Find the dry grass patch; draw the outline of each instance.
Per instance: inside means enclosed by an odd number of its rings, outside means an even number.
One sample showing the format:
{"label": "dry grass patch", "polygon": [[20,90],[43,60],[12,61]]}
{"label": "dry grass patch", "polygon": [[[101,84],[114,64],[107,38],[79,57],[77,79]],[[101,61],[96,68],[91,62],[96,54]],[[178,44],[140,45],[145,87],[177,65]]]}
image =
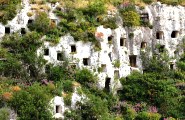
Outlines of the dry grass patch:
{"label": "dry grass patch", "polygon": [[31,10],[39,10],[40,9],[40,5],[35,4],[31,6]]}
{"label": "dry grass patch", "polygon": [[34,13],[32,12],[27,12],[27,16],[29,17],[33,16]]}
{"label": "dry grass patch", "polygon": [[47,5],[40,5],[40,9],[42,9],[48,11],[50,10],[50,7]]}
{"label": "dry grass patch", "polygon": [[44,4],[46,2],[43,0],[31,0],[30,3],[33,4]]}

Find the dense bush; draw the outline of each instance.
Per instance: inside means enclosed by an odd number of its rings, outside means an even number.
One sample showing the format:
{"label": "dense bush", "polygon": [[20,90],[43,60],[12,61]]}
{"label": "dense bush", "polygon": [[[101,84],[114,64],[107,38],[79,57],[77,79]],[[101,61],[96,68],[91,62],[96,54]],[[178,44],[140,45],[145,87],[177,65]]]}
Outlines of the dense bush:
{"label": "dense bush", "polygon": [[71,119],[72,118],[73,120],[74,116],[76,116],[80,118],[80,119],[93,120],[98,120],[96,119],[103,120],[112,120],[111,116],[108,110],[108,104],[100,98],[92,95],[87,97],[89,97],[89,100],[84,103],[78,103],[78,106],[76,110],[72,112],[74,113],[72,115],[71,113],[65,114],[65,119]]}
{"label": "dense bush", "polygon": [[150,4],[154,1],[152,0],[143,0],[143,2],[147,4]]}
{"label": "dense bush", "polygon": [[116,23],[116,17],[109,17],[107,18],[100,23],[105,27],[103,28],[107,28],[116,29],[118,27]]}
{"label": "dense bush", "polygon": [[74,75],[75,72],[74,69],[73,69],[70,67],[65,65],[69,65],[68,64],[66,61],[63,65],[53,66],[50,67],[50,71],[48,75],[47,73],[48,79],[49,79],[55,82],[59,81],[72,80],[73,80],[75,76]]}
{"label": "dense bush", "polygon": [[17,12],[17,8],[18,9],[21,2],[21,0],[0,0],[0,12],[1,10],[0,15],[0,19],[1,17],[0,22],[4,23],[2,24],[7,24],[8,19],[9,20],[11,20],[16,16]]}
{"label": "dense bush", "polygon": [[[6,62],[0,61],[0,69],[4,74],[5,76],[25,80],[37,80],[42,76],[41,74],[42,68],[45,63],[45,59],[44,61],[40,56],[37,56],[36,50],[42,45],[42,41],[39,40],[41,36],[38,33],[34,32],[30,32],[32,33],[28,33],[24,36],[19,36],[18,34],[14,34],[6,36],[5,35],[2,39],[1,46],[2,44],[2,49],[8,49],[9,52],[4,52],[5,56]],[[29,76],[28,74],[28,70],[30,74]]]}
{"label": "dense bush", "polygon": [[71,80],[66,80],[64,81],[63,82],[63,86],[62,84],[64,92],[73,92],[73,84]]}
{"label": "dense bush", "polygon": [[9,119],[10,111],[8,108],[0,108],[0,120],[8,120]]}
{"label": "dense bush", "polygon": [[122,9],[121,14],[123,21],[123,25],[126,26],[131,27],[135,26],[139,26],[140,24],[140,18],[139,14],[135,11],[131,10],[123,10]]}
{"label": "dense bush", "polygon": [[10,102],[10,106],[16,110],[18,115],[18,118],[21,120],[52,120],[52,116],[50,111],[50,107],[48,103],[49,103],[51,98],[50,91],[49,92],[47,86],[40,86],[40,84],[36,84],[36,83],[31,86],[27,88],[25,89],[27,90],[22,90],[18,92],[14,93],[12,100]]}
{"label": "dense bush", "polygon": [[103,2],[104,1],[97,0],[92,1],[94,2],[90,2],[90,4],[86,7],[88,8],[82,9],[82,10],[85,16],[86,15],[87,15],[91,17],[94,17],[98,15],[104,14],[106,9],[105,10],[105,6]]}
{"label": "dense bush", "polygon": [[35,21],[33,23],[28,26],[31,30],[36,30],[36,31],[41,33],[45,33],[49,30],[50,20],[48,17],[48,15],[44,12],[39,12],[36,16]]}
{"label": "dense bush", "polygon": [[159,120],[161,117],[161,115],[157,113],[143,112],[141,112],[141,114],[140,112],[136,118],[138,120]]}
{"label": "dense bush", "polygon": [[85,86],[89,86],[89,87],[97,81],[97,79],[95,75],[93,75],[93,73],[89,70],[87,69],[83,69],[78,71],[77,72],[75,75],[75,80]]}

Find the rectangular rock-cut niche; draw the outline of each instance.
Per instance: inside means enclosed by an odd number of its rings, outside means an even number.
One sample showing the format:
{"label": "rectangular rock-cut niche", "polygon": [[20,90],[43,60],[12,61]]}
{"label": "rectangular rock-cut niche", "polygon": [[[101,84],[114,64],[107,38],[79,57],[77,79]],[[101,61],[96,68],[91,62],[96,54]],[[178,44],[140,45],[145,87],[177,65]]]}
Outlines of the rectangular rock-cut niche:
{"label": "rectangular rock-cut niche", "polygon": [[106,64],[101,64],[102,72],[106,72],[107,71],[106,66]]}
{"label": "rectangular rock-cut niche", "polygon": [[170,69],[173,70],[174,68],[174,63],[170,63]]}
{"label": "rectangular rock-cut niche", "polygon": [[56,108],[55,106],[56,111],[54,112],[58,113],[61,113],[61,106],[60,105],[56,105]]}
{"label": "rectangular rock-cut niche", "polygon": [[159,50],[160,53],[163,53],[165,50],[165,45],[160,45]]}
{"label": "rectangular rock-cut niche", "polygon": [[74,53],[76,52],[76,46],[75,45],[71,45],[71,52]]}
{"label": "rectangular rock-cut niche", "polygon": [[149,21],[149,17],[148,13],[141,13],[140,15],[140,19],[144,22],[148,22]]}
{"label": "rectangular rock-cut niche", "polygon": [[10,34],[10,27],[5,27],[5,34]]}
{"label": "rectangular rock-cut niche", "polygon": [[63,61],[64,60],[63,57],[64,56],[62,52],[57,52],[57,60],[59,61]]}
{"label": "rectangular rock-cut niche", "polygon": [[29,19],[28,22],[28,24],[31,24],[35,21],[33,19]]}
{"label": "rectangular rock-cut niche", "polygon": [[145,42],[141,42],[141,49],[145,49],[147,47],[147,43]]}
{"label": "rectangular rock-cut niche", "polygon": [[163,39],[164,34],[163,31],[157,31],[156,34],[156,39]]}
{"label": "rectangular rock-cut niche", "polygon": [[104,86],[105,91],[110,92],[110,86],[111,78],[106,78],[105,81],[105,88]]}
{"label": "rectangular rock-cut niche", "polygon": [[171,38],[177,38],[179,35],[179,31],[172,31],[171,36]]}
{"label": "rectangular rock-cut niche", "polygon": [[26,29],[25,28],[21,28],[21,33],[22,35],[26,34]]}
{"label": "rectangular rock-cut niche", "polygon": [[49,55],[49,48],[45,48],[44,51],[44,55],[47,56]]}
{"label": "rectangular rock-cut niche", "polygon": [[113,39],[113,36],[112,35],[108,37],[108,43],[111,44]]}
{"label": "rectangular rock-cut niche", "polygon": [[120,38],[120,46],[126,46],[125,41],[126,43],[126,39],[124,38]]}
{"label": "rectangular rock-cut niche", "polygon": [[119,74],[119,70],[115,70],[114,73],[114,78],[119,79],[120,78]]}
{"label": "rectangular rock-cut niche", "polygon": [[89,66],[90,64],[90,59],[88,58],[83,58],[83,65],[85,66]]}
{"label": "rectangular rock-cut niche", "polygon": [[136,62],[137,58],[136,60],[137,56],[138,55],[129,55],[130,66],[132,67],[136,67],[136,66],[137,60]]}

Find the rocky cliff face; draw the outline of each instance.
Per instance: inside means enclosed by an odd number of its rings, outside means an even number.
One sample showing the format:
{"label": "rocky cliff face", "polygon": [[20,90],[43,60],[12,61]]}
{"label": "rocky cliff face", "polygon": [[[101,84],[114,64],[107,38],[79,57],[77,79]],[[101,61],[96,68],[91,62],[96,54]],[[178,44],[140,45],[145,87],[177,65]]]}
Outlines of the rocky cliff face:
{"label": "rocky cliff face", "polygon": [[[69,34],[61,37],[59,44],[55,45],[51,45],[49,42],[45,42],[45,47],[38,50],[38,54],[44,54],[44,58],[50,63],[58,64],[62,62],[62,55],[69,57],[69,61],[71,66],[78,68],[87,68],[98,74],[99,80],[98,86],[102,89],[105,88],[111,91],[115,91],[120,89],[121,85],[118,80],[119,78],[127,76],[131,71],[136,70],[143,71],[140,52],[150,52],[150,55],[155,54],[162,52],[166,49],[168,52],[170,57],[173,58],[170,64],[174,64],[176,58],[182,51],[178,49],[182,41],[183,37],[185,33],[185,8],[181,6],[169,6],[158,2],[150,5],[141,10],[138,9],[142,19],[150,22],[153,27],[152,28],[146,27],[135,27],[131,28],[123,27],[121,22],[118,22],[119,26],[117,29],[112,30],[109,28],[107,29],[102,26],[99,26],[96,31],[95,35],[97,39],[100,43],[101,49],[100,51],[93,48],[96,47],[89,42],[84,43],[81,41],[76,42],[73,37]],[[34,15],[28,18],[28,12],[36,12],[31,5],[28,0],[23,0],[22,4],[23,8],[19,11],[17,15],[13,20],[9,21],[7,25],[0,24],[0,37],[2,37],[6,34],[17,32],[21,33],[28,30],[27,25],[34,20]],[[54,4],[46,3],[50,8],[49,12],[47,11],[50,18],[57,23],[60,20],[54,15],[53,11],[56,7],[58,3]],[[42,12],[43,11],[47,12],[43,8]]]}

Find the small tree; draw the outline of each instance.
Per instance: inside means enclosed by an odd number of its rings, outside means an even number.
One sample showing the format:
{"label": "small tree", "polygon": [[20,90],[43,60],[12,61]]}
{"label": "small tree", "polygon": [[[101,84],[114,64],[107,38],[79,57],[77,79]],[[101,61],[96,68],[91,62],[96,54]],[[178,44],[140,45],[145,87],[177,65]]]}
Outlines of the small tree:
{"label": "small tree", "polygon": [[124,10],[122,11],[121,12],[121,13],[123,21],[123,25],[126,26],[131,27],[136,26],[140,26],[140,18],[139,14],[135,11],[131,10]]}

